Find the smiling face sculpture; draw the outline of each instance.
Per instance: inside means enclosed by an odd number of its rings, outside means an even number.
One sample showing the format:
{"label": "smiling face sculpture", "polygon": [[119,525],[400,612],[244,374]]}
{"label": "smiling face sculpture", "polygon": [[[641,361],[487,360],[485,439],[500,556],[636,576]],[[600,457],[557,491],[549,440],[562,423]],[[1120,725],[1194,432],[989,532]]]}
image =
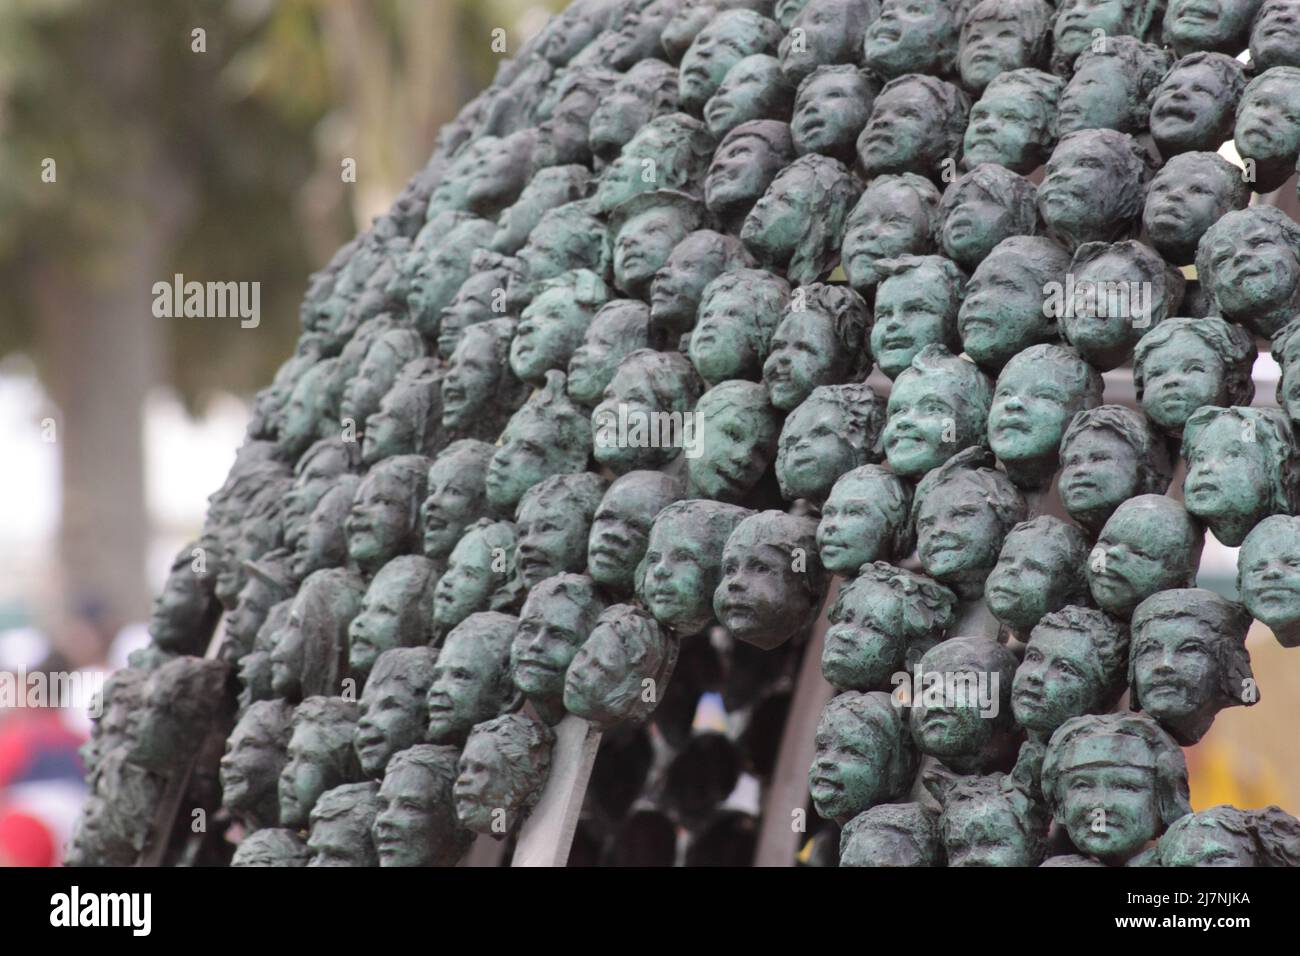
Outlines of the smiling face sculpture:
{"label": "smiling face sculpture", "polygon": [[1231,56],[1217,53],[1197,52],[1179,59],[1161,81],[1152,96],[1149,122],[1151,134],[1162,156],[1167,158],[1189,151],[1216,151],[1222,143],[1232,138],[1237,106],[1245,89],[1246,78],[1243,66]]}

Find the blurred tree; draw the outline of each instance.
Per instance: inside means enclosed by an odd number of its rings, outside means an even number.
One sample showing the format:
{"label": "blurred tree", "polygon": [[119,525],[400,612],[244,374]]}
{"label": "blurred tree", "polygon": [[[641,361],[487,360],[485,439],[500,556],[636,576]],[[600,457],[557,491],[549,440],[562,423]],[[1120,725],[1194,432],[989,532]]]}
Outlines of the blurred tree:
{"label": "blurred tree", "polygon": [[[69,599],[103,602],[118,620],[138,619],[148,606],[142,563],[149,532],[144,502],[142,402],[152,384],[174,383],[192,409],[216,389],[248,393],[269,379],[297,336],[297,307],[308,273],[382,208],[429,155],[437,129],[470,93],[491,79],[498,58],[489,49],[490,28],[501,24],[513,35],[522,12],[535,27],[542,4],[519,0],[6,0],[0,7],[0,285],[0,356],[15,349],[34,354],[43,382],[59,406],[57,441],[62,454],[63,514],[59,547]],[[178,274],[197,280],[260,282],[262,324],[243,330],[236,318],[154,318],[152,285]],[[343,182],[342,162],[356,160],[356,183]]]}

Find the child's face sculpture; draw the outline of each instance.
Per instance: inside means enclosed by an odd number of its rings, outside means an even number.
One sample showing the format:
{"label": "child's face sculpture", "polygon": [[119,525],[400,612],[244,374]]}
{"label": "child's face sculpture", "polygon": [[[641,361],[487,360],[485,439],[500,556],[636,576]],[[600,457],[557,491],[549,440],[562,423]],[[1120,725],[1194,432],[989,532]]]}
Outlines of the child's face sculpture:
{"label": "child's face sculpture", "polygon": [[[731,379],[755,379],[761,376],[762,364],[767,355],[760,354],[759,320],[755,315],[755,304],[743,284],[725,288],[718,288],[701,301],[697,322],[691,334],[689,353],[692,363],[703,379],[711,385]],[[769,328],[774,327],[780,319],[768,317]]]}
{"label": "child's face sculpture", "polygon": [[809,79],[796,98],[790,126],[793,143],[799,154],[816,153],[833,157],[845,162],[853,162],[856,140],[868,122],[877,91],[875,85],[859,71],[830,70],[821,72]]}
{"label": "child's face sculpture", "polygon": [[657,520],[652,526],[646,548],[643,577],[638,586],[638,595],[659,623],[685,635],[696,634],[713,620],[713,596],[720,578],[722,553],[726,541],[710,533],[705,522],[693,520],[683,514],[668,514]]}
{"label": "child's face sculpture", "polygon": [[770,352],[763,366],[763,377],[774,407],[789,411],[803,402],[817,386],[837,383],[842,379],[851,356],[846,356],[834,333],[831,317],[810,306],[801,311],[788,310],[773,335]]}
{"label": "child's face sculpture", "polygon": [[912,360],[921,349],[930,344],[954,347],[957,301],[950,291],[951,279],[933,262],[927,261],[903,273],[886,277],[877,287],[871,336],[871,352],[882,373],[893,380],[910,365]]}
{"label": "child's face sculpture", "polygon": [[1188,153],[1171,159],[1156,175],[1151,183],[1143,213],[1143,222],[1152,245],[1171,263],[1181,264],[1193,262],[1200,238],[1220,217],[1238,206],[1228,177],[1237,175],[1236,171],[1224,169],[1225,162],[1214,153]]}
{"label": "child's face sculpture", "polygon": [[[584,470],[590,449],[586,444],[574,448],[572,442],[562,441],[559,427],[551,421],[540,420],[536,414],[528,415],[517,413],[510,421],[502,435],[500,446],[491,461],[485,483],[488,500],[498,508],[515,507],[526,491],[551,475]],[[559,414],[570,414],[570,408]]]}
{"label": "child's face sculpture", "polygon": [[345,782],[332,767],[336,763],[335,744],[329,738],[330,734],[314,722],[297,720],[288,747],[288,759],[278,779],[278,791],[281,826],[305,828],[308,823],[310,811],[320,796],[326,791]]}
{"label": "child's face sculpture", "polygon": [[919,476],[941,464],[961,449],[979,441],[981,436],[978,432],[964,434],[969,424],[961,410],[963,382],[955,375],[942,370],[924,370],[909,368],[898,376],[888,399],[888,418],[883,438],[887,458],[894,471],[906,476]]}
{"label": "child's face sculpture", "polygon": [[[1215,643],[1232,641],[1233,635],[1219,633],[1189,613],[1175,617],[1147,619],[1133,628],[1131,652],[1134,695],[1143,711],[1151,715],[1181,741],[1194,742],[1209,725],[1224,703],[1221,690],[1224,676],[1214,647]],[[1188,604],[1196,600],[1195,591],[1188,592]]]}
{"label": "child's face sculpture", "polygon": [[403,550],[412,533],[416,512],[412,497],[412,489],[405,488],[391,475],[373,473],[360,484],[345,526],[349,558],[364,570],[376,570]]}
{"label": "child's face sculpture", "polygon": [[[1063,770],[1060,787],[1063,792],[1060,815],[1072,841],[1082,852],[1101,858],[1123,859],[1139,849],[1160,831],[1160,819],[1155,787],[1154,758],[1149,755],[1140,763],[1130,759],[1107,760],[1104,754],[1098,754],[1095,760]],[[1139,757],[1147,748],[1139,741],[1133,740],[1134,757]],[[1092,826],[1097,819],[1104,819],[1105,827]],[[1076,747],[1088,746],[1081,741]]]}
{"label": "child's face sculpture", "polygon": [[607,159],[617,156],[620,149],[632,139],[636,132],[650,122],[656,115],[656,87],[659,81],[657,67],[645,62],[636,66],[617,80],[613,87],[603,96],[591,116],[589,124],[589,142],[596,154]]}
{"label": "child's face sculpture", "polygon": [[486,610],[491,598],[504,574],[494,570],[494,565],[500,566],[501,556],[495,555],[486,535],[480,529],[472,529],[463,536],[452,551],[445,571],[438,583],[435,591],[433,615],[434,623],[444,631],[454,627],[474,612]]}
{"label": "child's face sculpture", "polygon": [[842,264],[845,274],[853,288],[861,292],[876,284],[882,277],[875,264],[882,260],[912,254],[920,255],[932,251],[931,215],[914,189],[900,182],[876,184],[865,193],[847,220],[842,248]]}
{"label": "child's face sculpture", "polygon": [[1294,173],[1296,157],[1300,149],[1300,74],[1295,68],[1285,68],[1265,72],[1248,86],[1238,106],[1233,139],[1242,157],[1255,160],[1257,165],[1256,190],[1265,191],[1279,187]]}
{"label": "child's face sculpture", "polygon": [[601,609],[597,603],[586,604],[569,595],[544,589],[531,591],[520,613],[519,623],[511,651],[511,672],[515,685],[533,702],[559,702],[563,697],[566,671],[589,634]]}
{"label": "child's face sculpture", "polygon": [[964,799],[944,812],[942,827],[943,842],[949,867],[1033,867],[1039,862],[1035,852],[1022,832],[1022,824],[1006,800],[994,798]]}
{"label": "child's face sculpture", "polygon": [[519,577],[525,586],[530,588],[548,577],[568,571],[579,571],[583,568],[590,526],[585,516],[571,502],[534,500],[524,502],[518,513],[519,540],[517,561]]}
{"label": "child's face sculpture", "polygon": [[[1009,12],[1000,16],[984,16],[973,22],[968,21],[961,32],[958,67],[963,86],[974,91],[982,91],[994,77],[1006,71],[1034,66],[1033,57],[1041,38],[1030,35],[1021,16]],[[974,12],[974,4],[969,11]]]}
{"label": "child's face sculpture", "polygon": [[910,741],[888,740],[889,730],[882,726],[883,721],[856,713],[849,708],[832,706],[824,710],[816,732],[816,754],[809,772],[809,787],[816,811],[822,818],[845,821],[860,812],[893,798],[893,783],[889,778],[890,748],[911,747]]}
{"label": "child's face sculpture", "polygon": [[869,177],[892,173],[912,172],[924,176],[930,175],[947,156],[948,144],[944,135],[945,119],[942,106],[925,86],[918,82],[910,83],[905,81],[881,91],[874,102],[870,118],[857,143],[859,163]]}
{"label": "child's face sculpture", "polygon": [[587,564],[590,574],[598,583],[617,594],[631,594],[635,585],[635,571],[645,554],[656,515],[677,497],[675,487],[658,473],[639,471],[622,476],[611,485],[596,511],[587,544]]}
{"label": "child's face sculpture", "polygon": [[898,480],[882,471],[865,474],[845,474],[835,482],[823,506],[817,533],[819,554],[823,564],[830,571],[844,575],[853,575],[861,565],[870,561],[889,559],[895,532],[894,524],[906,521],[906,501],[902,502],[903,515],[889,516],[883,503],[894,499],[896,491],[886,487],[887,483],[898,484]]}
{"label": "child's face sculpture", "polygon": [[[1023,232],[1023,226],[1018,223],[1015,211],[997,200],[973,180],[964,179],[953,185],[955,201],[945,201],[939,236],[940,244],[945,254],[966,269],[976,269],[1001,241],[1009,237]],[[1007,178],[1015,178],[1015,174],[1005,171]]]}
{"label": "child's face sculpture", "polygon": [[497,715],[503,705],[502,688],[508,685],[508,657],[497,652],[496,642],[483,633],[484,627],[476,620],[470,620],[448,634],[433,671],[433,679],[425,701],[428,717],[426,736],[430,742],[438,744],[456,744],[465,739],[474,725]]}
{"label": "child's face sculpture", "polygon": [[1235,56],[1245,46],[1252,21],[1260,5],[1257,0],[1239,3],[1228,3],[1216,0],[1171,0],[1164,16],[1163,25],[1163,38],[1181,56],[1196,51],[1216,51]]}
{"label": "child's face sculpture", "polygon": [[1086,241],[1107,241],[1128,231],[1129,225],[1121,210],[1122,194],[1135,170],[1125,168],[1119,154],[1114,150],[1120,146],[1102,141],[1103,131],[1087,130],[1066,137],[1053,152],[1046,165],[1045,175],[1038,192],[1038,207],[1044,222],[1066,244],[1073,248]]}
{"label": "child's face sculpture", "polygon": [[877,690],[887,688],[892,675],[902,670],[907,646],[899,624],[904,612],[901,604],[907,599],[890,584],[873,579],[854,581],[850,594],[839,600],[826,635],[821,664],[823,676],[839,690]]}
{"label": "child's face sculpture", "polygon": [[1254,435],[1247,422],[1230,415],[1221,415],[1201,428],[1185,449],[1188,470],[1185,482],[1185,501],[1188,511],[1205,521],[1221,542],[1231,547],[1239,545],[1248,531],[1271,511],[1270,492],[1273,473],[1281,464],[1273,461],[1268,446]]}
{"label": "child's face sculpture", "polygon": [[865,28],[879,14],[877,0],[807,0],[780,44],[779,52],[784,71],[796,82],[811,73],[820,65],[855,62],[860,58]]}
{"label": "child's face sculpture", "polygon": [[1283,646],[1295,646],[1300,622],[1300,518],[1285,516],[1271,516],[1258,524],[1244,539],[1238,557],[1238,583],[1241,599],[1252,615],[1272,628]]}
{"label": "child's face sculpture", "polygon": [[1249,836],[1231,831],[1209,817],[1210,811],[1182,819],[1162,836],[1159,842],[1159,857],[1161,867],[1251,867],[1263,865],[1257,856],[1254,841]]}
{"label": "child's face sculpture", "polygon": [[[661,634],[653,618],[639,609],[625,616],[628,628],[637,632],[626,637],[607,620],[610,610],[595,626],[572,660],[565,677],[564,702],[568,711],[604,729],[629,721],[637,721],[648,714],[662,689],[655,684],[663,679],[669,656],[675,652]],[[632,610],[626,606],[617,606],[626,611]]]}
{"label": "child's face sculpture", "polygon": [[[287,724],[269,716],[278,707],[288,705],[265,703],[257,710],[246,713],[236,725],[226,743],[226,751],[220,762],[220,777],[223,805],[255,827],[276,825],[279,821],[277,782],[287,760]],[[286,737],[277,736],[279,729],[286,732]]]}
{"label": "child's face sculpture", "polygon": [[1119,506],[1102,529],[1088,561],[1087,575],[1092,596],[1098,607],[1118,617],[1127,616],[1142,600],[1158,591],[1186,586],[1189,569],[1195,567],[1195,555],[1189,554],[1187,548],[1187,518],[1178,521],[1177,508],[1155,507],[1150,499],[1162,496],[1139,496]]}
{"label": "child's face sculpture", "polygon": [[470,737],[460,757],[459,772],[454,789],[456,815],[462,825],[475,832],[490,833],[496,818],[495,810],[507,810],[507,826],[515,822],[513,814],[520,797],[511,787],[509,768],[490,735],[476,734]]}
{"label": "child's face sculpture", "polygon": [[719,139],[743,122],[767,118],[782,118],[789,105],[789,90],[777,59],[767,54],[756,54],[744,58],[731,67],[720,85],[704,106],[703,115],[711,133]]}
{"label": "child's face sculpture", "polygon": [[443,426],[450,429],[464,429],[470,427],[498,393],[501,371],[495,338],[491,332],[478,326],[471,326],[465,330],[451,357],[446,375],[442,382]]}
{"label": "child's face sculpture", "polygon": [[426,578],[426,569],[413,566],[407,569],[396,563],[391,563],[379,570],[361,602],[361,609],[348,627],[349,666],[359,675],[369,674],[375,660],[383,651],[415,642],[401,632],[412,616],[408,607],[409,602],[418,600],[418,589],[412,585]]}
{"label": "child's face sculpture", "polygon": [[1133,446],[1114,430],[1099,427],[1083,429],[1076,434],[1061,449],[1062,470],[1058,482],[1062,502],[1070,516],[1089,527],[1097,528],[1126,500],[1138,493],[1139,480],[1137,454]]}
{"label": "child's face sculpture", "polygon": [[657,334],[672,339],[690,330],[695,324],[702,294],[709,282],[728,269],[732,261],[748,260],[735,237],[726,237],[710,230],[701,230],[690,234],[677,243],[661,268],[656,272],[650,289],[651,317]]}
{"label": "child's face sculpture", "polygon": [[1221,144],[1232,136],[1237,100],[1211,64],[1204,62],[1184,63],[1180,60],[1165,76],[1153,95],[1150,116],[1150,131],[1162,155],[1166,157],[1189,151],[1216,151]]}
{"label": "child's face sculpture", "polygon": [[[736,501],[745,496],[761,478],[774,456],[780,425],[775,410],[768,404],[765,395],[751,391],[724,405],[705,393],[698,406],[701,455],[686,460],[689,489],[692,495],[723,501]],[[728,385],[724,383],[710,392]]]}
{"label": "child's face sculpture", "polygon": [[709,100],[719,89],[731,68],[746,57],[771,51],[780,33],[774,23],[747,10],[734,10],[721,13],[699,32],[681,61],[678,92],[679,103],[683,109],[698,114]]}
{"label": "child's face sculpture", "polygon": [[613,267],[615,284],[628,295],[643,299],[648,298],[651,284],[656,274],[668,261],[673,249],[695,228],[696,220],[674,205],[659,205],[642,211],[630,217],[618,230],[613,249]]}
{"label": "child's face sculpture", "polygon": [[1211,271],[1212,292],[1226,319],[1244,325],[1256,334],[1270,336],[1285,322],[1291,319],[1300,300],[1300,258],[1276,224],[1248,209],[1228,213],[1204,235],[1198,249],[1197,262],[1206,262]]}
{"label": "child's face sculpture", "polygon": [[977,579],[981,581],[995,567],[1003,541],[1003,530],[995,512],[980,489],[967,480],[956,480],[938,488],[924,499],[917,513],[917,553],[923,567],[928,574],[945,583]]}
{"label": "child's face sculpture", "polygon": [[[621,364],[606,388],[603,401],[594,410],[591,420],[595,460],[620,475],[638,469],[653,469],[665,466],[681,452],[673,445],[654,447],[650,441],[640,448],[631,439],[625,443],[610,440],[611,427],[625,412],[628,422],[654,422],[664,415],[679,415],[689,412],[698,392],[692,381],[694,374],[688,364],[673,368],[676,374],[669,377],[668,368],[649,352],[631,356]],[[683,432],[682,445],[686,444]]]}
{"label": "child's face sculpture", "polygon": [[1167,341],[1145,353],[1141,362],[1143,381],[1142,409],[1155,424],[1166,431],[1179,432],[1192,412],[1205,405],[1226,405],[1226,370],[1224,361],[1202,337],[1187,329],[1176,331]]}
{"label": "child's face sculpture", "polygon": [[[529,235],[547,211],[583,197],[591,174],[584,166],[571,165],[544,169],[536,173],[515,203],[502,212],[497,222],[497,230],[491,241],[490,248],[504,255],[514,254],[525,245]],[[446,330],[449,318],[463,328],[469,315],[480,315],[491,306],[490,288],[483,278],[490,279],[495,286],[499,281],[493,271],[471,275],[443,315],[442,328]],[[474,299],[464,302],[460,301],[467,296],[467,290],[473,290]],[[440,334],[440,354],[445,358],[450,355],[450,348],[443,354]],[[490,314],[485,318],[497,317]]]}
{"label": "child's face sculpture", "polygon": [[1027,95],[1023,88],[1008,86],[988,89],[972,107],[963,142],[963,161],[968,169],[985,162],[1000,165],[1022,175],[1030,174],[1045,161],[1054,138],[1049,132],[1054,129],[1055,114],[1046,117],[1047,107],[1038,97]]}
{"label": "child's face sculpture", "polygon": [[1062,524],[1048,527],[1030,526],[1013,529],[1005,539],[996,565],[985,583],[985,600],[995,617],[1022,633],[1032,629],[1045,614],[1059,609],[1071,600],[1083,598],[1086,546],[1081,534],[1076,537],[1070,533],[1071,526]]}
{"label": "child's face sculpture", "polygon": [[1262,69],[1280,65],[1300,66],[1300,4],[1295,0],[1265,0],[1252,26],[1249,45],[1252,61]]}
{"label": "child's face sculpture", "polygon": [[[1067,341],[1094,367],[1107,372],[1129,359],[1137,342],[1173,304],[1160,294],[1158,283],[1148,281],[1150,275],[1139,258],[1150,251],[1134,243],[1116,243],[1084,262],[1072,264],[1076,294],[1073,308],[1065,308],[1060,318],[1060,328]],[[1151,289],[1146,302],[1142,304],[1142,289]],[[1111,289],[1121,290],[1114,297],[1108,293]]]}
{"label": "child's face sculpture", "polygon": [[576,286],[546,289],[535,297],[522,314],[510,347],[510,364],[512,370],[521,381],[537,383],[544,379],[545,373],[552,369],[564,371],[571,356],[582,341],[591,314],[575,298]]}
{"label": "child's face sculpture", "polygon": [[803,498],[819,501],[824,499],[839,476],[857,466],[865,463],[864,452],[852,444],[847,437],[852,427],[842,403],[815,394],[795,408],[786,419],[778,444],[776,472],[782,495],[788,500]]}
{"label": "child's face sculpture", "polygon": [[359,704],[361,714],[353,743],[363,771],[371,779],[380,777],[393,754],[422,742],[426,731],[425,696],[408,681],[390,675],[385,679],[367,682]]}
{"label": "child's face sculpture", "polygon": [[958,47],[958,24],[952,8],[937,0],[884,0],[879,17],[867,28],[864,44],[864,61],[866,66],[879,74],[890,78],[909,73],[942,74],[951,71]]}
{"label": "child's face sculpture", "polygon": [[421,525],[424,530],[423,553],[434,561],[445,561],[469,524],[484,514],[486,505],[483,483],[487,460],[486,455],[466,454],[442,454],[431,466],[428,477],[428,494],[420,509]]}
{"label": "child's face sculpture", "polygon": [[1108,702],[1108,690],[1098,669],[1091,637],[1087,631],[1044,623],[1034,628],[1029,637],[1023,660],[1015,672],[1011,698],[1013,713],[1018,725],[1047,737],[1069,718],[1095,712]]}
{"label": "child's face sculpture", "polygon": [[[935,704],[923,693],[912,698],[911,730],[918,749],[927,754],[947,759],[977,756],[988,749],[1005,721],[982,715],[977,693],[942,695],[942,702]],[[974,676],[968,687],[978,682],[990,689],[994,705],[1007,702],[1011,688],[1002,686],[1002,671],[1014,670],[1015,660],[1010,651],[983,638],[959,638],[944,640],[925,654],[917,666],[922,672]]]}
{"label": "child's face sculpture", "polygon": [[1076,58],[1094,39],[1094,31],[1101,30],[1104,36],[1132,35],[1135,3],[1123,0],[1066,0],[1059,6],[1054,25],[1054,62],[1072,65]]}
{"label": "child's face sculpture", "polygon": [[469,835],[458,823],[449,788],[440,788],[438,779],[422,766],[411,761],[403,761],[385,774],[380,786],[372,834],[380,866],[389,867],[453,866],[466,849]]}
{"label": "child's face sculpture", "polygon": [[790,155],[785,155],[764,137],[747,130],[732,131],[713,155],[704,183],[704,195],[707,208],[719,219],[742,218],[765,193],[780,171],[794,159],[793,149],[789,144],[789,131],[782,133]]}
{"label": "child's face sculpture", "polygon": [[1136,133],[1141,130],[1132,128],[1135,103],[1142,92],[1136,88],[1138,78],[1127,75],[1116,57],[1088,57],[1079,66],[1065,87],[1058,102],[1057,127],[1059,136],[1078,130],[1104,128]]}
{"label": "child's face sculpture", "polygon": [[817,609],[818,597],[808,578],[817,571],[815,555],[792,553],[802,523],[810,544],[816,529],[810,519],[789,519],[784,523],[765,526],[763,514],[742,522],[729,538],[723,552],[721,580],[714,594],[714,610],[718,620],[735,638],[765,649],[779,646],[811,620]]}
{"label": "child's face sculpture", "polygon": [[584,338],[570,359],[566,386],[570,398],[586,406],[598,402],[623,359],[633,351],[648,346],[650,313],[645,304],[635,300],[615,300],[602,307],[587,327]]}
{"label": "child's face sculpture", "polygon": [[753,207],[743,223],[741,237],[748,249],[771,271],[784,273],[805,232],[809,216],[813,214],[812,205],[819,189],[810,170],[802,166],[789,166],[780,172]]}
{"label": "child's face sculpture", "polygon": [[1032,351],[1022,359],[1013,358],[999,375],[988,420],[988,434],[990,446],[1013,480],[1025,487],[1038,487],[1050,480],[1058,465],[1058,449],[1065,430],[1074,414],[1089,404],[1095,404],[1101,390],[1098,382],[1094,394],[1088,395],[1088,383],[1097,377],[1082,361],[1062,350],[1054,356],[1044,348]]}

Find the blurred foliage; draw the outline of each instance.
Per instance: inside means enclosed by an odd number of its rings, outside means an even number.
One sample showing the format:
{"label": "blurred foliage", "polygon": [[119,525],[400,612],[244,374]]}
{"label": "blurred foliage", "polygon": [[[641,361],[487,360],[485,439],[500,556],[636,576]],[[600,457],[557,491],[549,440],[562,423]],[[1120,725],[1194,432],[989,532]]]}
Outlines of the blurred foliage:
{"label": "blurred foliage", "polygon": [[[123,223],[151,229],[160,195],[176,239],[166,252],[167,268],[148,283],[181,273],[188,279],[261,281],[262,324],[256,334],[231,334],[230,325],[201,319],[160,320],[159,334],[168,337],[163,378],[178,385],[192,408],[216,388],[249,392],[268,381],[297,336],[297,308],[308,274],[387,201],[428,156],[439,124],[494,75],[498,60],[488,47],[492,27],[506,26],[513,54],[523,29],[537,29],[547,10],[564,6],[557,0],[5,0],[0,3],[0,287],[0,356],[18,349],[41,357],[33,303],[34,276],[110,284]],[[344,155],[358,160],[358,184],[342,184],[339,170]],[[40,181],[43,158],[57,162],[57,183]],[[206,53],[192,51],[191,30],[206,30]],[[147,197],[127,170],[146,173]]]}

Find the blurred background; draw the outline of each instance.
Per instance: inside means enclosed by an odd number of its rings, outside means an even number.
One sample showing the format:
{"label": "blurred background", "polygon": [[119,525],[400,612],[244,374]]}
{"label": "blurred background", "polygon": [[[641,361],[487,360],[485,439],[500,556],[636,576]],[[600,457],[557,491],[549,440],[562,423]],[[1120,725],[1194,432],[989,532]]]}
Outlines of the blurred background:
{"label": "blurred background", "polygon": [[[432,152],[437,129],[492,78],[502,56],[492,50],[492,30],[503,28],[511,57],[563,0],[5,0],[0,6],[0,458],[0,671],[101,670],[118,666],[143,639],[150,601],[178,547],[198,533],[208,496],[220,485],[242,438],[251,395],[293,351],[306,276],[385,207]],[[0,863],[47,862],[70,826],[83,795],[75,748],[86,728],[84,715],[60,711],[21,713],[0,701]],[[261,282],[261,324],[245,330],[237,319],[155,318],[151,287],[178,272],[188,280]],[[343,181],[348,160],[355,164],[355,182]]]}
{"label": "blurred background", "polygon": [[[504,28],[511,56],[564,0],[2,0],[0,9],[0,371],[0,672],[110,671],[143,643],[150,601],[178,548],[199,532],[208,495],[220,485],[242,438],[252,394],[293,350],[306,277],[389,203],[431,153],[437,128],[492,78],[502,55],[492,50],[492,30]],[[1249,641],[1262,691],[1259,706],[1224,711],[1202,743],[1189,751],[1194,806],[1279,804],[1300,813],[1300,761],[1295,760],[1295,702],[1300,699],[1300,670],[1264,628]],[[84,712],[46,708],[24,711],[0,700],[0,865],[54,863],[85,795],[77,749],[88,729]],[[238,319],[155,318],[152,286],[179,273],[188,280],[260,282],[261,323],[242,329]],[[1201,584],[1232,594],[1236,554],[1209,541]],[[1256,403],[1271,403],[1277,367],[1261,355]],[[1108,395],[1119,401],[1127,383],[1108,378]],[[355,164],[355,182],[345,182],[344,167]]]}

